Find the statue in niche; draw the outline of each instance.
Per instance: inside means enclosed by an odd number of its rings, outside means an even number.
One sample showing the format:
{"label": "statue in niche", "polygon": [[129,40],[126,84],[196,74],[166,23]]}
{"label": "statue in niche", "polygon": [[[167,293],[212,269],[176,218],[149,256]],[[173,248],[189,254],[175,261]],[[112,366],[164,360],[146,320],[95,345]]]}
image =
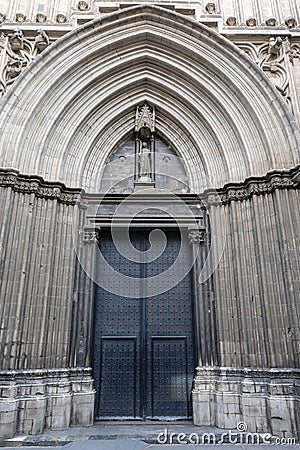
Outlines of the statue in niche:
{"label": "statue in niche", "polygon": [[135,188],[144,185],[155,186],[154,177],[154,165],[155,143],[154,132],[155,134],[155,111],[153,107],[151,107],[145,102],[143,106],[138,106],[136,110],[135,133]]}
{"label": "statue in niche", "polygon": [[141,149],[139,153],[139,179],[142,181],[151,181],[151,152],[148,146],[147,142],[143,141],[142,144]]}

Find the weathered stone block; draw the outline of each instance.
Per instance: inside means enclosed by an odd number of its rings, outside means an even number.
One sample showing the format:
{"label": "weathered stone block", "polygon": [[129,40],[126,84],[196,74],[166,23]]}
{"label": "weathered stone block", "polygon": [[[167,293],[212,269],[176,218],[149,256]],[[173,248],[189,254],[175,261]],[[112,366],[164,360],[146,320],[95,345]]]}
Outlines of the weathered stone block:
{"label": "weathered stone block", "polygon": [[72,399],[71,425],[74,426],[82,425],[83,426],[89,426],[93,424],[94,418],[94,411],[95,391],[88,393],[79,393],[73,394]]}
{"label": "weathered stone block", "polygon": [[212,395],[204,391],[199,391],[193,390],[192,394],[193,412],[193,420],[196,425],[210,425],[214,419],[211,417],[212,410],[211,412],[211,405]]}

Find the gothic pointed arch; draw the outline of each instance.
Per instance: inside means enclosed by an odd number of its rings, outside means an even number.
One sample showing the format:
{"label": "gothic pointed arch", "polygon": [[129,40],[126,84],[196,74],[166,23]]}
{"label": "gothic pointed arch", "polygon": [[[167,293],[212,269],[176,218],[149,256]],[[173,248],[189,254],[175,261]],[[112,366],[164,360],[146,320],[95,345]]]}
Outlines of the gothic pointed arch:
{"label": "gothic pointed arch", "polygon": [[3,167],[14,167],[24,173],[37,174],[51,181],[61,181],[71,187],[82,187],[89,192],[96,192],[102,167],[110,151],[134,126],[136,105],[148,101],[156,107],[156,127],[182,157],[187,167],[193,188],[200,191],[208,187],[220,187],[229,182],[239,182],[250,176],[261,176],[270,170],[294,166],[299,160],[299,135],[292,118],[279,94],[259,68],[240,50],[224,38],[197,22],[156,6],[144,5],[129,8],[90,22],[66,35],[48,48],[24,72],[4,99],[1,117],[2,131],[0,160]]}

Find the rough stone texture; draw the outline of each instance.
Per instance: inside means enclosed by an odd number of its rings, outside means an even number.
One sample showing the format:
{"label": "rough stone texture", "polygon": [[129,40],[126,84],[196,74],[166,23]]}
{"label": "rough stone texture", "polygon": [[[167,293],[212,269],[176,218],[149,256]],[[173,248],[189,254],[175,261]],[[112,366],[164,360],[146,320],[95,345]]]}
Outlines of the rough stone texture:
{"label": "rough stone texture", "polygon": [[213,425],[223,428],[236,429],[242,421],[245,425],[245,431],[262,433],[268,430],[274,435],[279,436],[299,437],[297,417],[299,413],[299,396],[298,389],[300,378],[299,370],[283,370],[238,369],[221,367],[220,369],[198,368],[194,384],[193,394],[194,423],[200,425]]}
{"label": "rough stone texture", "polygon": [[94,393],[90,371],[85,369],[62,370],[0,371],[0,388],[1,392],[0,405],[0,438],[10,438],[15,434],[41,434],[45,429],[58,430],[66,429],[70,426],[83,425],[87,426],[93,424],[93,415]]}

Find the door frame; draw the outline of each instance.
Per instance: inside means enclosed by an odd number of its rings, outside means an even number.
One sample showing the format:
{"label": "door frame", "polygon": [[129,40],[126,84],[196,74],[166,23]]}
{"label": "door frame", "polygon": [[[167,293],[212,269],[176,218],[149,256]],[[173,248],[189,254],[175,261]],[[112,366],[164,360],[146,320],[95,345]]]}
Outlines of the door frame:
{"label": "door frame", "polygon": [[[90,194],[86,195],[85,209],[81,223],[81,232],[84,242],[91,244],[97,244],[102,228],[121,227],[127,226],[143,228],[167,228],[177,226],[187,230],[192,234],[199,236],[191,239],[191,253],[197,251],[198,256],[193,267],[193,294],[192,298],[193,318],[193,326],[196,360],[195,369],[203,364],[209,352],[214,365],[219,365],[219,353],[216,326],[216,319],[212,320],[214,304],[207,296],[204,288],[197,283],[197,277],[200,265],[206,258],[210,244],[207,212],[200,197],[195,194],[179,194],[173,195],[161,193],[157,194],[153,193],[137,193],[132,199],[129,194]],[[84,313],[87,318],[86,360],[89,366],[92,366],[93,329],[94,287],[93,281],[90,280],[88,300],[84,309],[89,309]],[[145,214],[132,218],[131,208],[135,209],[137,205],[142,205],[146,208],[164,207],[168,206],[172,207],[174,213],[172,217],[166,214]],[[95,251],[96,245],[88,245],[82,250],[82,258],[89,267],[89,273],[95,273]],[[116,208],[125,200],[129,205],[129,213],[116,215]],[[182,213],[181,208],[182,204],[187,205],[191,210],[194,216],[188,217]],[[210,332],[213,336],[208,343],[200,341]],[[180,208],[175,208],[178,202]],[[202,238],[206,234],[205,240]]]}

